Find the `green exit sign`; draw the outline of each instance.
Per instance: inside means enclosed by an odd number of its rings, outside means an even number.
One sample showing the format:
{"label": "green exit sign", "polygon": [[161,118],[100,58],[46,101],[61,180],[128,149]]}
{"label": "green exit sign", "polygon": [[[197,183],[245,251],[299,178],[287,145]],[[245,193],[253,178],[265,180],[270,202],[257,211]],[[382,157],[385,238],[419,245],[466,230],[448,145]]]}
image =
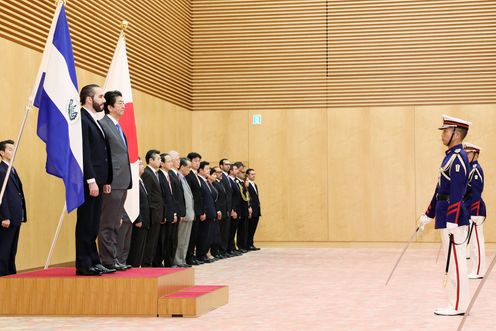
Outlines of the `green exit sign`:
{"label": "green exit sign", "polygon": [[255,125],[261,125],[262,123],[262,118],[261,114],[254,114],[252,120],[252,124]]}

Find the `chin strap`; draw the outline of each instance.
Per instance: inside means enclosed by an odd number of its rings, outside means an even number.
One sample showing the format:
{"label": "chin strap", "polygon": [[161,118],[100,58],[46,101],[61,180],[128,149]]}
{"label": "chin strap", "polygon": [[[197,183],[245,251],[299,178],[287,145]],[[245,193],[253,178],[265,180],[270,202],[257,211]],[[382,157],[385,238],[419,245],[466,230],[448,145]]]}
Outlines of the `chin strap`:
{"label": "chin strap", "polygon": [[456,129],[456,127],[454,127],[452,133],[452,134],[448,143],[447,146],[450,146],[451,143],[455,133]]}

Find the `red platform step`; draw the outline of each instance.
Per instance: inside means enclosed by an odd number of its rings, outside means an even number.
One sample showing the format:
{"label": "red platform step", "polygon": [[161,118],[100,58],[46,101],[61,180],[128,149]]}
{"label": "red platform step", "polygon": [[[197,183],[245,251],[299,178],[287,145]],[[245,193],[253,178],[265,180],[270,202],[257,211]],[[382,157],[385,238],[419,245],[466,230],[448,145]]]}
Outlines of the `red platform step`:
{"label": "red platform step", "polygon": [[201,285],[194,286],[185,288],[173,293],[164,295],[158,299],[158,315],[162,317],[195,317],[217,308],[228,303],[228,286]]}

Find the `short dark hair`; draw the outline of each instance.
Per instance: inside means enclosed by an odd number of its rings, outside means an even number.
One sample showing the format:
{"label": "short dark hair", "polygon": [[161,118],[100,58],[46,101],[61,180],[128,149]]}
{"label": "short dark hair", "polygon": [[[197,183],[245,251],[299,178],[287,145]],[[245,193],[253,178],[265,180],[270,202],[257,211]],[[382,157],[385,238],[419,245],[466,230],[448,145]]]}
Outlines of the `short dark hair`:
{"label": "short dark hair", "polygon": [[238,161],[233,164],[238,168],[244,167],[244,164],[240,161]]}
{"label": "short dark hair", "polygon": [[232,164],[229,170],[229,175],[234,169],[235,167],[237,170],[238,166],[235,164]]}
{"label": "short dark hair", "polygon": [[81,105],[84,105],[87,97],[94,97],[95,93],[95,88],[97,88],[100,86],[96,84],[90,84],[83,87],[80,92],[80,101]]}
{"label": "short dark hair", "polygon": [[219,161],[219,166],[222,166],[226,160],[227,161],[229,160],[226,158],[224,158]]}
{"label": "short dark hair", "polygon": [[15,142],[14,141],[9,139],[9,140],[0,141],[0,151],[5,151],[7,145],[10,144],[15,145]]}
{"label": "short dark hair", "polygon": [[207,161],[201,161],[200,164],[199,169],[203,169],[202,170],[206,167],[204,166],[208,166],[210,163]]}
{"label": "short dark hair", "polygon": [[190,163],[191,161],[191,160],[187,158],[183,158],[185,157],[181,158],[180,159],[180,166],[179,166],[180,168],[184,166],[187,166],[189,161]]}
{"label": "short dark hair", "polygon": [[458,127],[458,128],[455,129],[459,132],[460,132],[461,137],[462,141],[466,136],[468,132],[468,130],[467,129]]}
{"label": "short dark hair", "polygon": [[190,160],[194,160],[192,159],[198,158],[202,159],[202,157],[199,153],[195,152],[190,152],[187,156],[187,158]]}
{"label": "short dark hair", "polygon": [[253,168],[249,168],[245,171],[246,175],[249,175],[251,171],[252,172],[255,170]]}
{"label": "short dark hair", "polygon": [[115,91],[110,91],[106,92],[104,96],[105,98],[104,110],[105,114],[109,114],[109,110],[108,107],[110,106],[114,107],[117,99],[117,97],[122,97],[122,93],[120,91],[114,90]]}
{"label": "short dark hair", "polygon": [[160,151],[159,151],[155,149],[152,149],[147,152],[145,157],[147,165],[148,164],[149,164],[150,159],[155,159],[153,158],[157,157],[155,156],[160,154]]}
{"label": "short dark hair", "polygon": [[161,162],[165,163],[165,157],[171,154],[166,153],[162,153],[160,154],[161,160]]}

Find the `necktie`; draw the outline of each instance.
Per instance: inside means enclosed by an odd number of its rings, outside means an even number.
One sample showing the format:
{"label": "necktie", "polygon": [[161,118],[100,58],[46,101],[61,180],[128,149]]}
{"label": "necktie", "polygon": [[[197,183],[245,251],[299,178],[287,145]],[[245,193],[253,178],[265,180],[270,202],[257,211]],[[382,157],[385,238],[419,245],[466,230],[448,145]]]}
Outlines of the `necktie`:
{"label": "necktie", "polygon": [[124,144],[125,145],[126,145],[126,141],[121,127],[118,122],[116,125],[117,130],[118,130],[122,140],[123,140]]}
{"label": "necktie", "polygon": [[148,193],[146,189],[146,186],[145,186],[143,181],[140,177],[139,180],[139,181],[144,190],[147,195]]}

